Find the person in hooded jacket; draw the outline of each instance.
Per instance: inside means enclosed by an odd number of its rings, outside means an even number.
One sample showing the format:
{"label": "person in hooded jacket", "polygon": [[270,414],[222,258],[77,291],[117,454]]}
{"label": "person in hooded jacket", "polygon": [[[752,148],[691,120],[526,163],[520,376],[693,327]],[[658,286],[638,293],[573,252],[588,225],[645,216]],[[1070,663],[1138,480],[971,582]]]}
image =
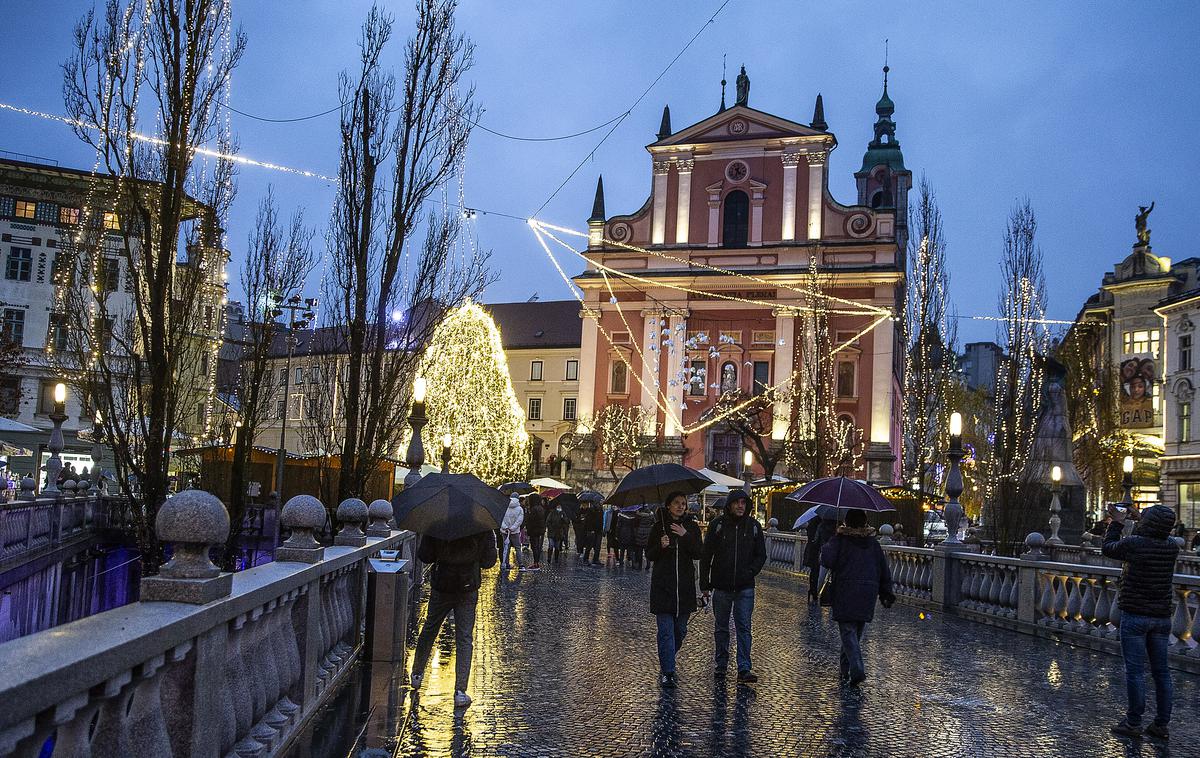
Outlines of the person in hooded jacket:
{"label": "person in hooded jacket", "polygon": [[861,641],[867,623],[873,620],[877,600],[889,609],[895,601],[891,571],[885,555],[874,535],[874,529],[868,526],[865,511],[851,508],[846,515],[845,522],[821,549],[820,565],[833,572],[832,587],[832,617],[838,623],[842,646],[840,665],[841,678],[854,686],[866,678],[861,652]]}
{"label": "person in hooded jacket", "polygon": [[644,506],[641,510],[636,513],[637,518],[633,541],[632,556],[628,558],[636,569],[641,569],[644,561],[648,571],[651,563],[645,559],[646,549],[655,521],[654,511],[648,506]]}
{"label": "person in hooded jacket", "polygon": [[617,565],[622,566],[627,560],[632,566],[634,551],[634,542],[637,529],[638,517],[637,512],[630,512],[618,511],[614,517],[616,538],[618,543],[617,554]]}
{"label": "person in hooded jacket", "polygon": [[508,508],[502,520],[500,529],[503,540],[501,552],[501,570],[506,570],[510,569],[508,553],[510,547],[515,551],[516,561],[520,572],[525,570],[522,554],[520,536],[524,518],[524,511],[519,500],[515,494],[510,497]]}
{"label": "person in hooded jacket", "polygon": [[547,530],[549,542],[548,561],[558,564],[561,560],[561,551],[567,542],[569,529],[571,522],[563,511],[561,504],[556,504],[547,516]]}
{"label": "person in hooded jacket", "polygon": [[473,633],[482,569],[494,567],[497,561],[496,545],[491,531],[454,540],[443,540],[429,536],[422,537],[418,550],[418,558],[430,567],[430,593],[425,621],[417,640],[410,683],[415,693],[420,688],[427,662],[443,622],[452,610],[455,616],[455,707],[467,707],[473,702],[467,692],[473,649]]}
{"label": "person in hooded jacket", "polygon": [[658,654],[660,666],[660,686],[673,689],[676,685],[676,657],[686,635],[690,615],[697,610],[695,561],[702,557],[703,541],[699,527],[687,512],[687,498],[683,492],[672,492],[667,498],[651,531],[646,551],[648,559],[653,562],[650,589],[650,610],[656,617]]}
{"label": "person in hooded jacket", "polygon": [[751,623],[755,593],[755,579],[765,564],[767,558],[764,534],[758,521],[748,514],[751,508],[749,495],[743,489],[729,492],[723,513],[710,522],[700,563],[700,588],[707,598],[711,593],[714,618],[715,664],[714,674],[718,677],[725,677],[729,660],[729,627],[731,612],[736,626],[737,678],[739,683],[752,683],[758,680],[751,667]]}
{"label": "person in hooded jacket", "polygon": [[595,503],[587,503],[584,512],[584,539],[585,545],[582,558],[585,564],[589,562],[589,553],[592,565],[601,565],[599,558],[601,537],[603,525],[603,513],[601,507]]}
{"label": "person in hooded jacket", "polygon": [[[1148,660],[1156,695],[1156,717],[1144,732],[1159,739],[1167,739],[1173,704],[1173,685],[1169,664],[1168,649],[1174,601],[1174,569],[1180,546],[1170,536],[1176,517],[1174,509],[1161,505],[1150,506],[1138,516],[1111,504],[1107,511],[1112,520],[1105,534],[1102,549],[1104,556],[1123,562],[1119,595],[1121,648],[1125,664],[1128,707],[1126,718],[1112,728],[1113,733],[1138,738],[1143,732],[1141,722],[1146,708],[1145,669]],[[1139,521],[1130,537],[1120,537],[1128,519]]]}
{"label": "person in hooded jacket", "polygon": [[527,533],[533,558],[532,570],[540,570],[547,523],[547,514],[541,495],[535,493],[526,497],[526,509],[524,527]]}
{"label": "person in hooded jacket", "polygon": [[809,569],[808,582],[809,586],[808,599],[811,604],[817,605],[819,601],[818,594],[818,585],[821,562],[821,552],[823,547],[835,533],[838,527],[836,520],[819,518],[810,519],[806,527],[807,540],[803,557],[803,564]]}

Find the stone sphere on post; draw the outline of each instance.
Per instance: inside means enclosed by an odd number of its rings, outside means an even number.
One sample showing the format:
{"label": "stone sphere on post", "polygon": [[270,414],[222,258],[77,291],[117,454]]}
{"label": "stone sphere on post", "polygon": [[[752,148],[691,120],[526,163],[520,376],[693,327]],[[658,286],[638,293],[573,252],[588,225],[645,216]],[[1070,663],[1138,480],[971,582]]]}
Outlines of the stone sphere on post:
{"label": "stone sphere on post", "polygon": [[1038,561],[1045,560],[1046,556],[1042,549],[1046,542],[1045,538],[1041,533],[1033,532],[1026,537],[1024,545],[1029,549],[1020,557],[1024,560]]}
{"label": "stone sphere on post", "polygon": [[889,545],[893,544],[893,540],[894,528],[889,524],[884,523],[879,529],[879,543],[882,545]]}
{"label": "stone sphere on post", "polygon": [[370,520],[370,525],[366,532],[367,537],[386,537],[391,535],[390,521],[393,515],[393,508],[389,500],[377,499],[368,506],[368,513]]}
{"label": "stone sphere on post", "polygon": [[366,523],[368,516],[368,508],[365,502],[358,498],[347,498],[337,508],[337,518],[342,523],[342,527],[335,538],[335,545],[342,546],[362,547],[366,545],[366,537],[362,528]]}
{"label": "stone sphere on post", "polygon": [[275,560],[314,563],[323,559],[324,548],[315,539],[314,532],[324,526],[326,518],[326,508],[316,497],[301,494],[293,497],[283,506],[280,517],[281,525],[291,531],[289,538],[276,551]]}
{"label": "stone sphere on post", "polygon": [[202,604],[230,594],[232,586],[232,574],[223,572],[208,558],[211,547],[225,543],[230,531],[229,514],[221,500],[210,493],[200,490],[185,490],[167,499],[159,509],[156,519],[156,531],[159,539],[172,545],[172,559],[161,568],[159,576],[143,579],[141,586],[141,599]]}

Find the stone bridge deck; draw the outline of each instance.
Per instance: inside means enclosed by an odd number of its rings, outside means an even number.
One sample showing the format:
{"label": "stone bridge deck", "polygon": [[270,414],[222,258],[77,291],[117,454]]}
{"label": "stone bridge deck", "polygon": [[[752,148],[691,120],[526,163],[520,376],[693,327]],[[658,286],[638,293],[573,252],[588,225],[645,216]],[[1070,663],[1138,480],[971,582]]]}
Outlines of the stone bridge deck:
{"label": "stone bridge deck", "polygon": [[1179,756],[1200,754],[1200,677],[1175,671],[1176,701],[1171,744],[1116,739],[1107,729],[1124,714],[1124,684],[1121,658],[900,605],[879,612],[864,641],[869,679],[858,691],[837,684],[837,637],[827,612],[808,607],[796,577],[765,573],[759,581],[754,619],[754,666],[762,680],[752,687],[715,683],[711,673],[713,616],[705,611],[695,616],[679,661],[680,687],[672,693],[657,688],[653,617],[647,611],[648,573],[577,565],[573,553],[559,566],[505,578],[490,572],[481,591],[471,692],[476,704],[455,714],[452,703],[453,662],[445,629],[419,700],[410,700],[401,666],[366,665],[292,750],[294,756],[472,755],[477,756],[979,756]]}

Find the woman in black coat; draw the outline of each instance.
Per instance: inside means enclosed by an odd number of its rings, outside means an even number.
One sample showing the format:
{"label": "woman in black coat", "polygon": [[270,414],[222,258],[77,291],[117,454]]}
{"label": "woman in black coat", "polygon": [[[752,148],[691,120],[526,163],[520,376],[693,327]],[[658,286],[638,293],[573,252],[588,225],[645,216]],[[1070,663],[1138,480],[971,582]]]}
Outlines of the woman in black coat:
{"label": "woman in black coat", "polygon": [[803,564],[809,569],[809,587],[808,600],[815,605],[818,601],[818,580],[822,548],[835,533],[837,526],[837,521],[817,517],[810,520],[806,527],[807,540],[803,557]]}
{"label": "woman in black coat", "polygon": [[699,527],[687,512],[687,496],[681,492],[672,492],[667,498],[650,533],[646,551],[648,559],[653,562],[650,593],[650,611],[655,614],[657,622],[657,642],[660,667],[660,685],[669,688],[676,687],[675,658],[686,634],[689,616],[697,610],[696,577],[695,562],[702,557],[703,541]]}
{"label": "woman in black coat", "polygon": [[832,587],[832,617],[838,623],[842,646],[840,665],[841,678],[853,685],[865,680],[865,670],[861,654],[861,640],[867,623],[873,619],[876,602],[881,601],[886,609],[895,601],[890,567],[882,548],[874,536],[874,529],[867,526],[865,511],[853,509],[846,514],[846,524],[821,548],[820,565],[833,572]]}

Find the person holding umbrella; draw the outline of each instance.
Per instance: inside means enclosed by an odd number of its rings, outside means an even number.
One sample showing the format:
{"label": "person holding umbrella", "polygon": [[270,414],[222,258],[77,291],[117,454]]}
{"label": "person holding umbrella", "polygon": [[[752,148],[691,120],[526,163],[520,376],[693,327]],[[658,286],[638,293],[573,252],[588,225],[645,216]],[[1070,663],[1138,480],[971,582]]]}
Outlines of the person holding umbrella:
{"label": "person holding umbrella", "polygon": [[856,686],[866,678],[860,643],[867,623],[873,620],[876,601],[881,601],[885,608],[890,608],[895,601],[890,567],[882,548],[874,536],[874,529],[868,526],[865,511],[856,508],[846,511],[845,523],[820,551],[820,565],[832,572],[832,617],[838,623],[841,642],[840,672],[842,680]]}
{"label": "person holding umbrella", "polygon": [[752,683],[758,680],[751,667],[751,622],[753,610],[755,578],[765,564],[767,556],[764,534],[757,520],[747,515],[751,509],[749,496],[744,490],[736,490],[728,494],[723,514],[711,521],[705,538],[700,566],[700,587],[707,597],[711,592],[714,616],[715,658],[714,674],[718,677],[725,677],[729,658],[729,623],[731,612],[736,626],[737,678],[739,683]]}
{"label": "person holding umbrella", "polygon": [[646,550],[648,559],[653,562],[650,593],[650,610],[657,618],[657,644],[660,667],[660,686],[673,689],[676,685],[676,657],[686,635],[689,617],[697,608],[695,561],[702,557],[703,545],[699,527],[687,512],[687,496],[682,490],[669,493],[650,534]]}

